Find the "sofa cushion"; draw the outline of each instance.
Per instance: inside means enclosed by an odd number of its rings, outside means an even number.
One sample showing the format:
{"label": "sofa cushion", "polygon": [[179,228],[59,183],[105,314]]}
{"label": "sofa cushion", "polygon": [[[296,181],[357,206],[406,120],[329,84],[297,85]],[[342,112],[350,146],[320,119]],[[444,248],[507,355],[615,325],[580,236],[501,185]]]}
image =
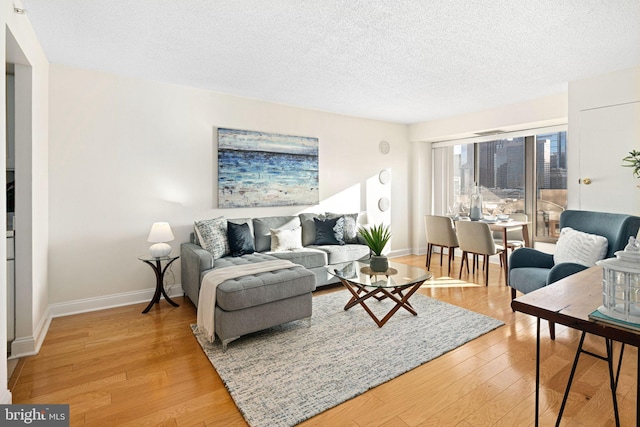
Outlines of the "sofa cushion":
{"label": "sofa cushion", "polygon": [[608,246],[608,242],[605,237],[576,230],[569,227],[565,227],[561,230],[559,238],[556,244],[556,249],[554,255],[554,263],[557,264],[565,262],[570,262],[580,264],[589,267],[594,266],[596,261],[604,259],[607,253]]}
{"label": "sofa cushion", "polygon": [[271,229],[271,252],[282,252],[297,249],[301,249],[302,247],[301,233],[302,231],[301,227],[297,227],[293,229]]}
{"label": "sofa cushion", "polygon": [[[315,290],[316,279],[314,274],[301,266],[296,265],[290,268],[255,274],[225,281],[218,285],[216,292],[216,305],[226,311],[233,311],[309,293]],[[255,253],[250,255],[244,255],[240,257],[227,257],[223,258],[226,262],[217,263],[216,266],[225,266],[249,264],[266,260],[273,260],[274,258],[268,255]]]}
{"label": "sofa cushion", "polygon": [[340,218],[326,219],[313,218],[316,230],[316,236],[314,244],[317,245],[340,245],[344,244],[343,235],[344,235],[343,231],[344,217],[338,217]]}
{"label": "sofa cushion", "polygon": [[265,253],[280,259],[285,259],[309,269],[314,268],[323,267],[327,265],[328,261],[328,257],[327,252],[309,247],[283,252],[269,252]]}
{"label": "sofa cushion", "polygon": [[249,224],[247,223],[237,224],[228,220],[227,227],[228,225],[228,237],[231,257],[232,256],[236,257],[255,252],[254,241]]}
{"label": "sofa cushion", "polygon": [[326,215],[327,218],[337,218],[342,217],[344,218],[343,231],[343,239],[345,243],[351,243],[355,244],[359,243],[357,235],[358,228],[357,223],[359,213],[350,214],[346,214],[328,213]]}
{"label": "sofa cushion", "polygon": [[298,216],[278,216],[274,217],[253,218],[253,224],[255,240],[254,242],[256,252],[262,252],[269,251],[271,248],[271,229],[292,229],[300,226],[300,220]]}
{"label": "sofa cushion", "polygon": [[321,213],[300,213],[299,216],[302,228],[302,242],[303,246],[307,246],[315,244],[316,234],[316,229],[314,219],[324,219],[325,215]]}
{"label": "sofa cushion", "polygon": [[[213,268],[220,268],[232,266],[237,265],[248,264],[266,261],[272,261],[278,259],[273,256],[263,253],[255,252],[252,254],[248,254],[238,257],[226,257],[215,259],[213,264]],[[202,271],[202,277],[208,272],[208,270]]]}
{"label": "sofa cushion", "polygon": [[549,273],[549,269],[536,267],[523,267],[510,270],[509,277],[509,283],[518,283],[517,290],[525,294],[546,286]]}
{"label": "sofa cushion", "polygon": [[224,256],[230,254],[229,243],[227,235],[227,220],[223,217],[219,217],[214,219],[195,221],[194,226],[198,239],[200,245],[212,254],[216,259]]}
{"label": "sofa cushion", "polygon": [[370,255],[370,251],[368,247],[364,245],[354,244],[348,244],[344,245],[324,245],[318,246],[314,245],[309,247],[315,249],[326,252],[328,259],[328,264],[334,264],[351,261],[366,259],[368,259]]}

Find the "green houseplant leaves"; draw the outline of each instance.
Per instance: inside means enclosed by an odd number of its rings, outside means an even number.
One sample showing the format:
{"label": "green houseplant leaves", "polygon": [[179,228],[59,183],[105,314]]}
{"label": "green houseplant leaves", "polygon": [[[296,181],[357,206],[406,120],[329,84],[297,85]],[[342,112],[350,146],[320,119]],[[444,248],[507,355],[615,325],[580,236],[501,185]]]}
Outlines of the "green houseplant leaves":
{"label": "green houseplant leaves", "polygon": [[373,253],[378,256],[381,256],[384,249],[391,237],[389,226],[381,224],[379,225],[374,225],[369,228],[360,227],[359,232],[362,237]]}
{"label": "green houseplant leaves", "polygon": [[635,178],[640,178],[640,151],[636,150],[630,151],[628,156],[625,157],[621,160],[626,163],[621,166],[625,167],[629,167],[633,168],[633,174]]}

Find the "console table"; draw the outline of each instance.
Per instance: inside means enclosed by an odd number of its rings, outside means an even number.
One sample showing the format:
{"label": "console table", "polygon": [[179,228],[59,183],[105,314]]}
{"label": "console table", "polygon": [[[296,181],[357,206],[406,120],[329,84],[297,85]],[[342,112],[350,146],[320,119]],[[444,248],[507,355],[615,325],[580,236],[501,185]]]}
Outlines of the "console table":
{"label": "console table", "polygon": [[[633,346],[638,349],[638,375],[636,387],[636,393],[640,392],[640,332],[622,327],[590,320],[588,316],[602,304],[602,283],[603,273],[601,267],[593,267],[567,277],[547,286],[512,300],[512,308],[516,311],[532,315],[537,317],[536,368],[535,426],[538,425],[540,365],[540,323],[541,319],[561,324],[583,332],[582,338],[577,352],[572,373],[575,369],[580,353],[588,353],[582,349],[582,342],[586,333],[604,337],[607,341],[607,356],[615,415],[618,424],[617,403],[615,391],[617,386],[617,378],[614,378],[612,363],[612,354],[610,342],[615,341]],[[571,383],[571,374],[565,394],[565,400],[562,405],[558,419],[559,424]],[[636,425],[640,420],[640,404],[637,393],[636,412]]]}

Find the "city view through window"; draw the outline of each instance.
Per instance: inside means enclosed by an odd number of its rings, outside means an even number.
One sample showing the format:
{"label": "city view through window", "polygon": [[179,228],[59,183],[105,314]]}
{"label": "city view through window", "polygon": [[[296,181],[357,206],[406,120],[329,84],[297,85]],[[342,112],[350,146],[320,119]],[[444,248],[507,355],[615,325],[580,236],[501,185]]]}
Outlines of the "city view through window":
{"label": "city view through window", "polygon": [[[450,213],[465,214],[469,208],[469,201],[477,179],[483,199],[483,213],[487,215],[526,213],[533,223],[536,237],[553,239],[558,237],[559,215],[567,206],[566,131],[521,137],[501,139],[481,143],[457,145],[453,146],[453,179],[454,205],[449,207]],[[529,170],[535,170],[535,176],[527,176],[525,160],[525,144],[535,144],[535,156],[533,168]],[[534,197],[532,212],[526,212],[525,197]],[[527,188],[535,188],[535,194],[530,190],[528,195]],[[475,174],[476,164],[479,169]],[[535,182],[535,186],[529,182]]]}

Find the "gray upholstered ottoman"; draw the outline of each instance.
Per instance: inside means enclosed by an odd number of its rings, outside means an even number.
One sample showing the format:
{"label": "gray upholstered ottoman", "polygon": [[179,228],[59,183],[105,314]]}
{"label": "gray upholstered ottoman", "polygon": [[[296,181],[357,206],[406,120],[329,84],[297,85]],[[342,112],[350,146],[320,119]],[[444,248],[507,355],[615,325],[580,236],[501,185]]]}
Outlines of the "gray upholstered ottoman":
{"label": "gray upholstered ottoman", "polygon": [[[231,279],[221,283],[216,290],[215,331],[222,343],[224,351],[229,343],[243,335],[295,320],[310,318],[312,313],[312,294],[316,286],[315,274],[299,265],[295,265],[289,268]],[[262,261],[275,260],[272,256],[257,253],[240,257],[224,257],[215,261],[215,267],[222,267],[234,265],[251,264]]]}

